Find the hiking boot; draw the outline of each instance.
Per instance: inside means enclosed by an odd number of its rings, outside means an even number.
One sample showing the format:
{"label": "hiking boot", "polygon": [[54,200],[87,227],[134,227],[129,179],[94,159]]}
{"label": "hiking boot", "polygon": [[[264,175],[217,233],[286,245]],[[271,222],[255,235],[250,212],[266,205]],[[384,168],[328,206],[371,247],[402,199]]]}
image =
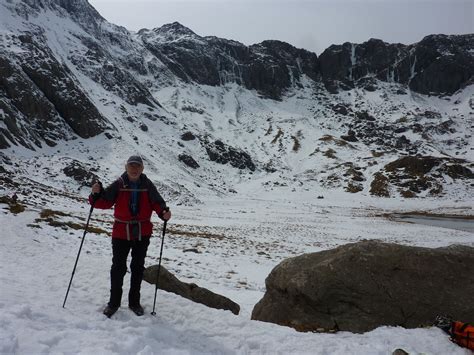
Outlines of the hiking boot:
{"label": "hiking boot", "polygon": [[138,316],[142,316],[144,315],[144,311],[143,307],[139,304],[137,305],[129,305],[129,308]]}
{"label": "hiking boot", "polygon": [[107,316],[109,318],[111,318],[112,315],[115,314],[119,307],[113,307],[109,305],[107,305],[103,311],[103,314]]}

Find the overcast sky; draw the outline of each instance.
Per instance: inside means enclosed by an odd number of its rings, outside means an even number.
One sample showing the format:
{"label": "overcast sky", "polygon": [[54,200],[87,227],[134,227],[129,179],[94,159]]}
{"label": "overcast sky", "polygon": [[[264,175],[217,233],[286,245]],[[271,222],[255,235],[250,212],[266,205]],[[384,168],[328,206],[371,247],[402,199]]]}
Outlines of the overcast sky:
{"label": "overcast sky", "polygon": [[155,28],[167,23],[177,21],[202,36],[211,35],[239,41],[247,45],[258,43],[267,39],[275,39],[287,42],[299,48],[305,48],[319,54],[330,45],[348,42],[360,43],[372,38],[378,38],[391,43],[397,42],[407,44],[420,41],[425,35],[437,33],[452,34],[474,33],[474,0],[100,0],[88,0],[102,16],[112,23],[123,26],[132,31],[137,31],[142,28]]}

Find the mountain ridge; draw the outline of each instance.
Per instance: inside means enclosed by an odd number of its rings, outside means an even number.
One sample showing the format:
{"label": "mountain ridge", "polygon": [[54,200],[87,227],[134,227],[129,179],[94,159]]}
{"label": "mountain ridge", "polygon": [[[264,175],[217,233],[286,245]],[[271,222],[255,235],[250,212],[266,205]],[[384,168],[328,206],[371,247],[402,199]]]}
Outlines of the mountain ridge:
{"label": "mountain ridge", "polygon": [[[127,153],[140,151],[155,174],[160,174],[162,164],[170,171],[170,177],[163,180],[163,187],[176,199],[180,194],[197,202],[201,193],[225,194],[238,192],[250,178],[260,189],[341,189],[348,192],[385,196],[467,196],[472,178],[472,121],[474,106],[472,79],[474,35],[432,35],[413,45],[389,44],[375,38],[361,44],[346,43],[329,47],[319,56],[281,41],[271,40],[249,46],[213,36],[202,37],[177,22],[151,30],[143,29],[135,33],[107,22],[85,1],[37,0],[3,2],[1,42],[0,67],[0,105],[2,120],[0,128],[0,154],[9,176],[32,175],[13,169],[11,158],[18,164],[28,164],[30,154],[41,156],[52,147],[62,155],[71,154],[72,145],[78,149],[68,159],[46,155],[64,168],[90,170],[89,156],[108,156],[111,161],[100,160],[104,167],[98,174],[104,174]],[[81,188],[86,181],[72,180],[58,170],[58,183]],[[405,156],[418,157],[414,160],[398,162],[403,172],[387,170],[386,165],[397,161]],[[410,166],[432,162],[432,170],[420,174]],[[38,153],[19,154],[21,146]],[[188,133],[196,138],[189,140],[180,139]],[[90,15],[77,15],[85,7]],[[430,160],[432,156],[449,160]]]}

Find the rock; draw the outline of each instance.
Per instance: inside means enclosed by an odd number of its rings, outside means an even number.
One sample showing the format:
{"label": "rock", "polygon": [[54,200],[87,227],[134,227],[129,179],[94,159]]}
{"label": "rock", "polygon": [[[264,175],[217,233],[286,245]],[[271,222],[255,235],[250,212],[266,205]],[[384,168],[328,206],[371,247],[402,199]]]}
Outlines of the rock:
{"label": "rock", "polygon": [[348,115],[349,111],[348,107],[342,104],[338,103],[339,104],[336,104],[331,107],[333,111],[337,113],[346,116],[344,115]]}
{"label": "rock", "polygon": [[474,72],[474,57],[470,51],[474,44],[474,34],[465,35],[429,35],[419,42],[408,46],[400,44],[389,44],[377,39],[372,39],[360,44],[356,44],[347,42],[341,45],[332,45],[323,52],[318,59],[322,78],[327,90],[332,93],[337,92],[339,87],[355,85],[370,91],[376,88],[375,79],[388,82],[395,82],[410,86],[411,90],[425,94],[452,94],[472,83]]}
{"label": "rock", "polygon": [[442,159],[428,156],[424,157],[407,156],[396,160],[390,163],[385,166],[385,171],[392,172],[403,169],[404,173],[406,173],[412,176],[416,176],[423,175],[431,171],[433,167],[437,166],[441,163]]}
{"label": "rock", "polygon": [[178,157],[180,161],[181,161],[187,165],[188,166],[194,169],[199,168],[200,166],[191,156],[184,154],[180,154]]}
{"label": "rock", "polygon": [[458,90],[468,85],[472,81],[474,74],[474,57],[467,47],[473,48],[474,44],[474,34],[462,36],[436,35],[427,36],[417,43],[413,45],[413,56],[418,59],[414,67],[415,75],[409,83],[409,87],[413,90],[423,94],[453,94]]}
{"label": "rock", "polygon": [[190,141],[196,139],[196,137],[193,133],[188,131],[189,132],[186,132],[181,135],[181,139],[184,141]]}
{"label": "rock", "polygon": [[373,121],[371,122],[376,121],[376,118],[371,115],[366,111],[361,111],[363,112],[356,112],[356,117],[360,119],[360,120]]}
{"label": "rock", "polygon": [[410,354],[402,349],[398,348],[399,349],[394,350],[392,354],[393,355],[408,355]]}
{"label": "rock", "polygon": [[20,36],[14,42],[21,50],[9,56],[0,53],[0,98],[0,109],[3,113],[6,129],[0,129],[0,149],[10,146],[7,141],[33,149],[33,145],[41,147],[43,142],[50,146],[55,146],[57,141],[64,139],[70,139],[72,134],[76,134],[82,138],[90,138],[102,133],[107,127],[105,118],[94,105],[69,68],[55,58],[53,51],[45,44],[49,42],[41,31]]}
{"label": "rock", "polygon": [[184,253],[189,252],[198,253],[196,254],[202,253],[196,248],[188,248],[183,250]]}
{"label": "rock", "polygon": [[450,314],[454,318],[466,322],[474,319],[474,303],[469,301],[474,293],[474,247],[455,245],[435,249],[405,246],[374,241],[363,241],[356,243],[343,245],[334,249],[299,256],[285,260],[275,267],[266,280],[266,293],[253,309],[252,319],[290,326],[303,331],[314,331],[320,328],[341,330],[355,332],[365,332],[381,326],[399,326],[410,328],[432,325],[438,314]]}
{"label": "rock", "polygon": [[432,196],[443,194],[443,185],[445,182],[443,175],[448,175],[460,185],[468,185],[474,178],[474,174],[470,168],[474,165],[468,161],[461,159],[427,156],[404,156],[385,165],[383,170],[374,174],[374,179],[371,184],[371,188],[370,193],[374,195],[390,197],[390,187],[395,187],[402,196],[407,197],[417,197],[417,194],[426,191]]}
{"label": "rock", "polygon": [[356,136],[354,135],[342,135],[341,138],[342,139],[349,142],[357,142],[358,140]]}
{"label": "rock", "polygon": [[70,164],[63,169],[65,175],[72,178],[81,184],[81,186],[91,186],[92,181],[97,181],[99,180],[98,176],[85,167],[80,161],[73,160]]}
{"label": "rock", "polygon": [[342,139],[346,141],[352,142],[356,142],[359,140],[356,138],[356,134],[355,131],[351,130],[349,130],[347,135],[342,135],[341,138]]}
{"label": "rock", "polygon": [[444,171],[449,176],[454,179],[474,179],[474,173],[468,168],[459,164],[454,164],[450,165],[446,164]]}
{"label": "rock", "polygon": [[[195,302],[200,303],[212,308],[228,310],[237,315],[240,311],[240,306],[228,298],[201,287],[193,283],[190,284],[182,282],[179,280],[163,266],[161,265],[158,287],[163,290],[174,293]],[[144,274],[144,280],[151,284],[156,284],[158,265],[154,265],[145,269]]]}
{"label": "rock", "polygon": [[205,148],[210,160],[221,164],[225,164],[230,163],[230,165],[236,168],[241,169],[248,169],[251,171],[255,171],[256,167],[251,158],[249,154],[245,152],[225,144],[221,140],[217,140],[213,143],[206,141],[201,142]]}
{"label": "rock", "polygon": [[318,63],[316,54],[303,49],[298,49],[285,42],[271,40],[249,46],[245,46],[241,43],[212,36],[201,37],[188,28],[176,22],[151,30],[143,29],[138,32],[139,37],[147,49],[157,58],[175,75],[185,82],[193,82],[206,85],[217,86],[232,82],[251,90],[255,89],[263,96],[275,99],[280,99],[283,93],[289,88],[300,83],[302,76],[305,75],[314,80],[318,78]]}
{"label": "rock", "polygon": [[410,143],[411,143],[409,139],[404,135],[403,135],[396,139],[395,147],[399,149],[406,149],[410,148]]}

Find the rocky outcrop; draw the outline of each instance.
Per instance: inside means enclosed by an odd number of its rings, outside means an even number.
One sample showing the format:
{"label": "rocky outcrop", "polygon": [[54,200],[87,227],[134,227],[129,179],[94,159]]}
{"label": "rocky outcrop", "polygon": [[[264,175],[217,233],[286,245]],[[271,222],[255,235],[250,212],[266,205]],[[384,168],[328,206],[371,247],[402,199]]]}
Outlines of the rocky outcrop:
{"label": "rocky outcrop", "polygon": [[202,37],[176,22],[151,30],[140,30],[139,35],[145,46],[149,50],[177,76],[185,82],[195,82],[201,84],[216,86],[234,82],[249,89],[254,89],[264,96],[275,99],[279,99],[285,90],[298,83],[303,73],[316,81],[318,74],[318,64],[316,54],[302,49],[298,49],[286,43],[278,41],[266,41],[248,47],[239,42],[213,37]]}
{"label": "rocky outcrop", "polygon": [[347,43],[340,45],[332,45],[321,54],[319,58],[322,78],[328,90],[335,93],[340,89],[347,89],[355,86],[365,88],[369,91],[374,91],[374,79],[407,85],[414,91],[425,94],[452,94],[465,86],[473,83],[474,77],[474,54],[470,49],[474,47],[474,34],[466,35],[433,35],[425,37],[422,41],[408,46],[400,44],[389,44],[375,38],[361,44]]}
{"label": "rocky outcrop", "polygon": [[256,167],[248,153],[232,147],[226,144],[219,140],[212,142],[203,139],[201,143],[204,147],[208,155],[210,160],[216,162],[220,164],[229,164],[234,167],[240,169],[247,169],[251,171],[255,171]]}
{"label": "rocky outcrop", "polygon": [[[195,302],[200,303],[212,308],[228,310],[237,315],[240,311],[240,306],[226,297],[215,293],[207,289],[200,287],[193,283],[184,283],[179,280],[164,267],[161,265],[159,278],[158,287],[163,290],[174,293]],[[144,280],[152,284],[156,284],[157,277],[158,265],[154,265],[145,269],[144,276]]]}
{"label": "rocky outcrop", "polygon": [[[71,62],[82,72],[105,89],[110,92],[115,94],[131,105],[143,104],[152,107],[161,107],[144,85],[135,78],[132,71],[125,70],[122,65],[117,65],[118,63],[103,49],[103,45],[99,40],[88,37],[80,37],[81,42],[88,49],[84,52],[77,52],[70,55]],[[119,42],[126,46],[125,50],[129,49],[131,58],[122,58],[126,62],[122,64],[129,66],[130,62],[141,63],[144,58],[135,58],[136,53],[131,45],[126,45],[130,38],[126,38],[125,43]],[[140,68],[133,68],[139,72],[144,70]]]}
{"label": "rocky outcrop", "polygon": [[12,144],[19,144],[34,150],[34,145],[41,147],[43,143],[54,147],[57,140],[70,138],[75,134],[83,138],[92,137],[103,132],[107,126],[104,118],[78,84],[77,80],[67,67],[57,61],[50,49],[44,44],[46,40],[40,30],[36,33],[27,33],[9,38],[9,47],[15,46],[22,49],[10,55],[8,50],[0,54],[0,98],[0,107],[3,111],[2,115],[7,127],[0,128],[0,148],[5,148]]}
{"label": "rocky outcrop", "polygon": [[474,83],[474,53],[471,48],[474,48],[474,34],[457,36],[437,35],[428,36],[418,43],[411,46],[410,50],[413,64],[413,75],[409,78],[408,83],[411,89],[422,94],[452,94],[467,85]]}
{"label": "rocky outcrop", "polygon": [[332,45],[321,54],[319,58],[322,78],[327,88],[332,92],[337,92],[339,88],[345,89],[353,87],[360,80],[365,77],[376,76],[385,70],[393,64],[399,56],[405,56],[407,51],[406,46],[399,44],[389,44],[377,39],[372,39],[361,44],[356,44],[347,42],[341,45]]}
{"label": "rocky outcrop", "polygon": [[426,156],[405,156],[385,165],[383,170],[375,174],[371,186],[371,194],[379,196],[390,197],[390,186],[397,190],[402,197],[415,197],[421,194],[427,194],[433,196],[441,195],[443,192],[443,187],[446,183],[445,175],[454,180],[461,179],[467,184],[474,179],[474,173],[467,166],[474,167],[473,164],[461,159]]}
{"label": "rocky outcrop", "polygon": [[357,243],[344,245],[331,250],[316,253],[306,254],[285,260],[272,270],[266,281],[266,293],[253,309],[252,319],[290,326],[302,331],[339,330],[358,332],[366,332],[380,326],[399,326],[410,328],[432,325],[437,315],[448,314],[456,319],[467,321],[474,319],[474,304],[469,301],[474,293],[474,248],[458,245],[435,249],[405,246],[374,241],[364,241]]}
{"label": "rocky outcrop", "polygon": [[194,169],[199,168],[200,166],[195,160],[194,158],[189,155],[185,154],[180,154],[178,157],[179,161],[183,162],[185,164],[190,167]]}
{"label": "rocky outcrop", "polygon": [[82,163],[76,160],[72,160],[67,166],[63,168],[63,172],[66,176],[70,177],[76,181],[80,183],[81,186],[91,186],[94,181],[99,181],[98,176]]}

